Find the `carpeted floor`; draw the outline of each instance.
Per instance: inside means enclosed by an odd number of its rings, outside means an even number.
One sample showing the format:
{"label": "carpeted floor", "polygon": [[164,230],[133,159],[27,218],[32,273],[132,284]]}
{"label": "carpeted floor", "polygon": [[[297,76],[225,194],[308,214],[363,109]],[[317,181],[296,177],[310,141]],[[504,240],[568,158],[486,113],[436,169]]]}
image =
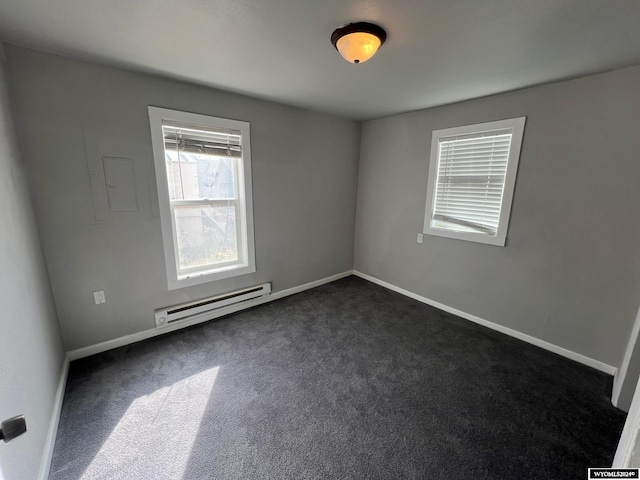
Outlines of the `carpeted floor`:
{"label": "carpeted floor", "polygon": [[611,378],[594,370],[425,305],[353,276],[218,320],[72,362],[51,471],[50,479],[415,479],[583,479],[589,466],[610,466],[625,416],[610,405]]}

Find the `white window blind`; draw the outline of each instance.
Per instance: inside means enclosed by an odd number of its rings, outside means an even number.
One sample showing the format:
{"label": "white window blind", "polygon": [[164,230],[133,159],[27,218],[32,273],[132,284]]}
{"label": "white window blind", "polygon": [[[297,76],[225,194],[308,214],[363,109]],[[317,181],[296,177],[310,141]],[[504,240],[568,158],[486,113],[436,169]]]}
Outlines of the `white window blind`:
{"label": "white window blind", "polygon": [[496,245],[505,245],[506,236],[525,121],[525,117],[451,128],[433,131],[424,227],[423,233]]}
{"label": "white window blind", "polygon": [[228,156],[241,157],[241,131],[225,129],[207,130],[192,128],[188,128],[184,126],[173,125],[169,122],[163,122],[163,131],[165,146],[165,150],[179,150],[183,152],[222,156]]}
{"label": "white window blind", "polygon": [[497,233],[512,135],[512,129],[482,133],[440,139],[438,149],[438,172],[432,226],[453,229],[457,228],[463,231],[479,231],[493,236]]}

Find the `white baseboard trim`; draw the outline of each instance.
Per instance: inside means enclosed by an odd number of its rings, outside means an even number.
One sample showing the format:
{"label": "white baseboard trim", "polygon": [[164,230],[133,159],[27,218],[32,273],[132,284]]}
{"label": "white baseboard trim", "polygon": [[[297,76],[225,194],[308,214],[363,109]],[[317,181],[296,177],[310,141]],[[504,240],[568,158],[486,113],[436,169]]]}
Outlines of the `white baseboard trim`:
{"label": "white baseboard trim", "polygon": [[226,315],[269,302],[288,296],[352,275],[353,271],[349,270],[344,272],[298,286],[275,292],[265,297],[261,297],[237,304],[218,309],[213,312],[209,312],[199,316],[195,316],[187,320],[160,328],[155,328],[117,338],[89,346],[73,350],[67,352],[70,361],[82,358],[140,341],[214,319]]}
{"label": "white baseboard trim", "polygon": [[39,470],[38,480],[47,480],[49,477],[50,470],[55,444],[61,412],[68,374],[70,360],[68,354],[65,354],[54,401],[48,432]]}
{"label": "white baseboard trim", "polygon": [[353,274],[359,277],[421,302],[465,319],[510,336],[583,364],[610,375],[616,375],[617,368],[602,362],[531,336],[501,325],[492,322],[416,294],[381,280],[358,271],[354,270]]}

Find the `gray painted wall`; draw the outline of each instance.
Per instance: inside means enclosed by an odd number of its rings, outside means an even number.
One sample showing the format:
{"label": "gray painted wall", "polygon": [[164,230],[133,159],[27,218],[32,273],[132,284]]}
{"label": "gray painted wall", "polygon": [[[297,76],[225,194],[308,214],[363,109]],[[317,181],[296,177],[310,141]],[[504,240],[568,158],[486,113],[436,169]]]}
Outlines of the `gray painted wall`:
{"label": "gray painted wall", "polygon": [[7,444],[0,443],[0,478],[13,479],[36,479],[49,427],[57,387],[63,365],[64,351],[53,302],[43,255],[36,228],[22,162],[15,134],[7,87],[4,61],[0,49],[0,206],[0,222],[2,226],[0,237],[0,300],[3,310],[0,322],[0,421],[18,414],[26,415],[28,432]]}
{"label": "gray painted wall", "polygon": [[[362,129],[355,245],[355,269],[417,294],[615,366],[620,365],[640,300],[640,134],[640,67],[527,89],[502,95],[365,122]],[[425,235],[423,244],[416,243],[416,234],[422,231],[432,130],[520,116],[527,118],[506,248]]]}
{"label": "gray painted wall", "polygon": [[[154,328],[154,309],[271,280],[275,292],[350,270],[353,264],[353,241],[360,130],[357,122],[171,80],[114,69],[14,47],[7,47],[10,83],[13,94],[17,128],[32,180],[36,211],[66,348],[73,349]],[[254,214],[257,273],[168,292],[154,179],[147,105],[249,121],[251,126]],[[102,155],[129,156],[138,163],[137,181],[140,211],[130,215],[105,215],[100,207],[104,192],[104,183],[93,196],[88,171]],[[96,307],[91,294],[96,290],[105,290],[107,303]]]}

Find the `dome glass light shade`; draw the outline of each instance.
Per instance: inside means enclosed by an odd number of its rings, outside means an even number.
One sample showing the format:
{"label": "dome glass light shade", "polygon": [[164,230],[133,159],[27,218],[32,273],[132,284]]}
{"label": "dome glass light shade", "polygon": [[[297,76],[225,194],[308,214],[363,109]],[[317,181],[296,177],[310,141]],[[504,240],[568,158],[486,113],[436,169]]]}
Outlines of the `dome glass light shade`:
{"label": "dome glass light shade", "polygon": [[381,45],[380,39],[376,36],[372,34],[363,32],[355,32],[342,37],[336,42],[336,47],[344,59],[352,63],[362,63],[370,59],[377,51]]}
{"label": "dome glass light shade", "polygon": [[362,63],[370,59],[377,51],[386,39],[386,32],[380,27],[376,25],[364,22],[350,24],[335,30],[331,36],[331,40],[333,44],[345,60],[355,64]]}

